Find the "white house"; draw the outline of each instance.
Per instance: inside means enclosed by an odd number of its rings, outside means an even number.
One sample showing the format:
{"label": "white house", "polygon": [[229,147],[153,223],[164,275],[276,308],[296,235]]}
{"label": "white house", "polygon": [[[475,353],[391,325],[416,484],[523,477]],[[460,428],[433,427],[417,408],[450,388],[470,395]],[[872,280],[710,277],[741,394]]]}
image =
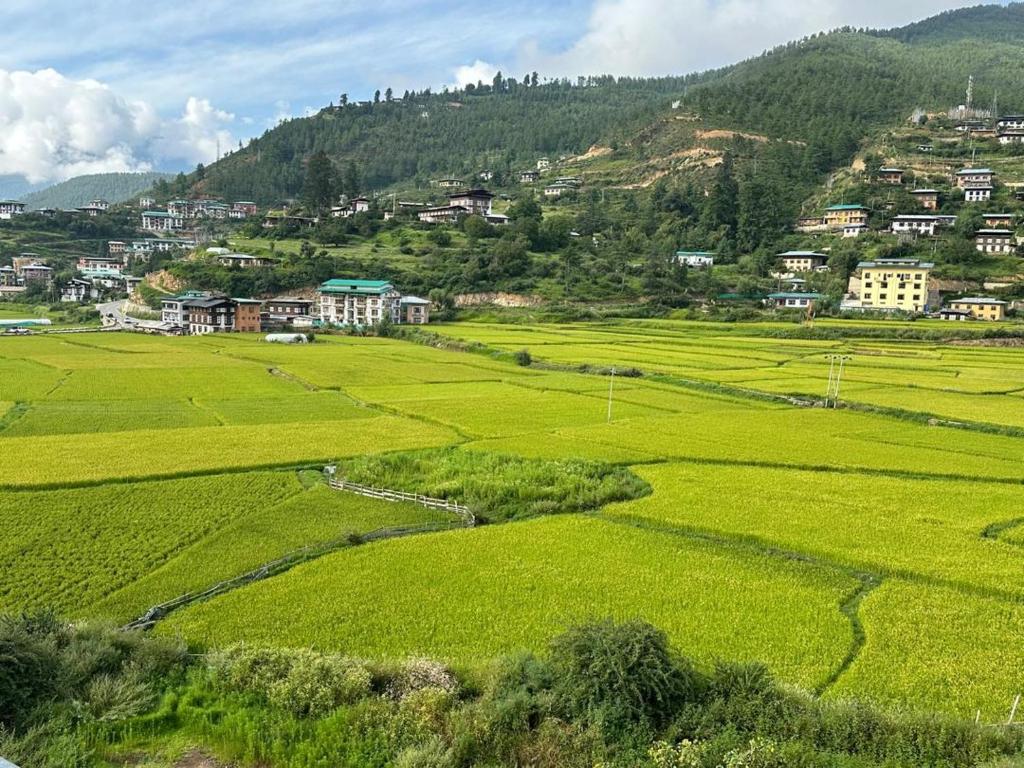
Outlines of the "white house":
{"label": "white house", "polygon": [[990,186],[980,186],[976,187],[964,188],[965,198],[965,202],[986,202],[990,200],[994,189]]}
{"label": "white house", "polygon": [[894,234],[915,234],[929,236],[934,236],[938,222],[935,216],[921,215],[900,215],[895,217],[892,223],[892,230]]}
{"label": "white house", "polygon": [[821,268],[825,266],[828,259],[826,255],[811,251],[788,251],[778,255],[786,271],[793,273],[806,273],[820,270]]}
{"label": "white house", "polygon": [[166,211],[146,211],[142,213],[142,229],[155,232],[162,231],[174,231],[184,229],[185,225],[184,217],[172,214]]}
{"label": "white house", "polygon": [[13,216],[23,214],[25,210],[25,203],[11,200],[0,200],[0,220],[10,220]]}
{"label": "white house", "polygon": [[696,269],[706,269],[714,266],[714,257],[712,252],[701,252],[677,251],[675,255],[676,260],[680,265]]}
{"label": "white house", "polygon": [[325,324],[355,326],[378,324],[385,316],[395,323],[401,322],[401,296],[390,282],[377,280],[333,279],[325,282],[319,287],[320,309],[320,318]]}

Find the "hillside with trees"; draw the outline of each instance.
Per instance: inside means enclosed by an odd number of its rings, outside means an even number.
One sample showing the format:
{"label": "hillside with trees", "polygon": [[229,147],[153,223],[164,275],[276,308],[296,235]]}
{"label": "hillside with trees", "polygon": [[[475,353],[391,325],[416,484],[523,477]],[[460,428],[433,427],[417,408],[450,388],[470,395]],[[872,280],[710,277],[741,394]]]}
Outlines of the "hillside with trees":
{"label": "hillside with trees", "polygon": [[71,209],[86,205],[92,200],[103,199],[110,203],[119,203],[127,201],[149,189],[160,180],[170,178],[169,174],[154,172],[146,173],[116,173],[94,174],[80,176],[26,195],[21,198],[29,210],[51,209]]}

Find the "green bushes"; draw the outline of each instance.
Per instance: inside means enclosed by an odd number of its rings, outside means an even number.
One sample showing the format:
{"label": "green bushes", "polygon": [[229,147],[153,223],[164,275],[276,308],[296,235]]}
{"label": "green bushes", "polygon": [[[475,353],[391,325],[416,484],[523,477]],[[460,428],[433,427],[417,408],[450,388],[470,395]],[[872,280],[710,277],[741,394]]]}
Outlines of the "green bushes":
{"label": "green bushes", "polygon": [[324,655],[308,650],[253,649],[241,646],[211,655],[209,664],[214,680],[228,690],[256,694],[264,697],[272,705],[286,710],[299,717],[320,717],[345,704],[351,704],[369,695],[371,679],[370,671],[363,664],[341,657]]}
{"label": "green bushes", "polygon": [[674,654],[664,633],[641,621],[616,624],[609,620],[571,629],[552,642],[550,663],[556,681],[553,687],[557,707],[571,718],[598,723],[606,723],[616,728],[640,724],[663,725],[682,704],[696,699],[703,684],[689,662]]}
{"label": "green bushes", "polygon": [[532,459],[456,449],[443,449],[363,457],[344,462],[338,471],[349,481],[454,500],[471,508],[478,518],[489,520],[521,519],[538,515],[590,511],[613,502],[638,498],[650,492],[649,486],[628,469],[590,461]]}

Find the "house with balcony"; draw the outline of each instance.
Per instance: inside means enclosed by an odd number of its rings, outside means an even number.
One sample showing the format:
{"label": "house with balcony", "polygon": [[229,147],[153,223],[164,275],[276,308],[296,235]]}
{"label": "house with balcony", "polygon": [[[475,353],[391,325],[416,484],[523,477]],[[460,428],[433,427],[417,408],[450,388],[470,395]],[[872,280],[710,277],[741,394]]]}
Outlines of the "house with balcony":
{"label": "house with balcony", "polygon": [[491,215],[494,195],[485,189],[479,188],[454,193],[449,195],[449,207],[462,207],[471,215],[477,215],[484,217]]}
{"label": "house with balcony", "polygon": [[333,279],[325,282],[319,287],[319,312],[321,321],[328,325],[351,326],[369,326],[377,324],[385,317],[396,323],[401,321],[401,296],[390,282],[381,280]]}
{"label": "house with balcony", "polygon": [[73,278],[60,287],[60,301],[63,303],[82,303],[91,298],[96,298],[91,281],[79,278]]}
{"label": "house with balcony", "polygon": [[987,229],[1013,229],[1016,221],[1016,215],[1012,213],[990,213],[981,215]]}
{"label": "house with balcony", "polygon": [[311,315],[315,302],[311,300],[286,296],[269,299],[264,302],[264,312],[273,320],[281,322],[288,322],[297,317],[307,317]]}
{"label": "house with balcony", "polygon": [[466,208],[460,205],[448,205],[422,209],[417,215],[419,221],[430,224],[454,224],[458,223],[459,219],[469,215],[470,211]]}
{"label": "house with balcony", "polygon": [[431,303],[429,300],[414,296],[403,296],[400,300],[400,322],[404,324],[425,324],[429,323]]}
{"label": "house with balcony", "polygon": [[179,215],[173,214],[168,211],[144,211],[141,215],[142,225],[142,229],[153,232],[172,231],[178,231],[185,229],[185,218]]}
{"label": "house with balcony", "polygon": [[535,170],[523,170],[518,175],[518,179],[521,184],[527,184],[536,183],[540,178],[540,173]]}

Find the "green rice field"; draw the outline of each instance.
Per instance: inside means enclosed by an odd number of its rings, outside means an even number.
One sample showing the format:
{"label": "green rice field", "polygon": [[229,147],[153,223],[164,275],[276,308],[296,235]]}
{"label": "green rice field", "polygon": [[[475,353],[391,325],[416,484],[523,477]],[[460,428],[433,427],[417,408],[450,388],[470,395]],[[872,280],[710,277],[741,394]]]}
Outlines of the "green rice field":
{"label": "green rice field", "polygon": [[[322,336],[313,345],[277,346],[243,334],[169,339],[119,333],[0,338],[0,558],[0,612],[51,608],[71,618],[100,617],[124,623],[179,595],[203,590],[302,549],[317,555],[288,571],[172,612],[155,627],[204,649],[239,642],[333,650],[364,658],[436,657],[467,668],[516,650],[540,650],[564,628],[590,618],[642,618],[664,628],[678,649],[708,665],[717,659],[762,660],[783,680],[818,695],[1000,720],[1024,685],[1024,487],[1024,348],[899,339],[900,324],[824,324],[802,336],[783,324],[720,324],[661,320],[537,325],[458,323],[432,328],[452,341],[451,348],[369,337]],[[360,457],[446,448],[469,461],[483,453],[549,462],[583,459],[628,468],[644,491],[610,505],[568,515],[541,504],[538,516],[462,530],[451,513],[334,491],[321,481],[321,467]],[[839,408],[822,408],[832,355],[847,355]],[[361,544],[360,534],[411,525],[447,528]],[[534,365],[516,366],[506,353],[529,349]],[[532,489],[525,483],[507,492],[528,501]]]}

